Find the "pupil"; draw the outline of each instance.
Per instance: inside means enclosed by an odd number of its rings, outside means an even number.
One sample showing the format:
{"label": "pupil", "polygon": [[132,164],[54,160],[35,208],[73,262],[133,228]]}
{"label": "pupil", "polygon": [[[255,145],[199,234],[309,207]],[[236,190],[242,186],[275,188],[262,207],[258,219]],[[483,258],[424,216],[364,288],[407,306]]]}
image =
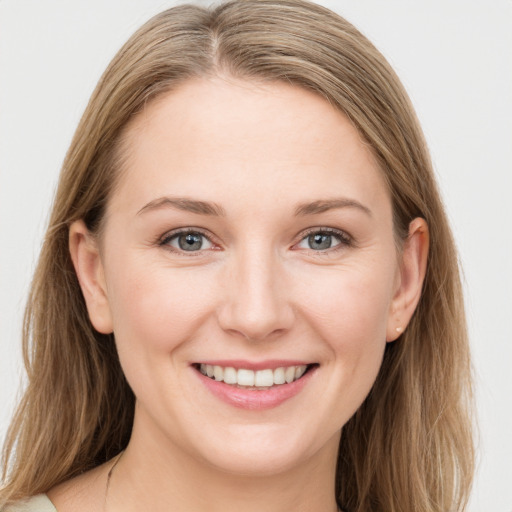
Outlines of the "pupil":
{"label": "pupil", "polygon": [[202,245],[202,236],[198,234],[188,233],[190,234],[183,235],[179,237],[179,245],[182,250],[188,251],[192,251],[201,249]]}
{"label": "pupil", "polygon": [[309,236],[309,244],[311,248],[319,250],[328,249],[331,247],[331,243],[332,239],[331,235],[317,233]]}

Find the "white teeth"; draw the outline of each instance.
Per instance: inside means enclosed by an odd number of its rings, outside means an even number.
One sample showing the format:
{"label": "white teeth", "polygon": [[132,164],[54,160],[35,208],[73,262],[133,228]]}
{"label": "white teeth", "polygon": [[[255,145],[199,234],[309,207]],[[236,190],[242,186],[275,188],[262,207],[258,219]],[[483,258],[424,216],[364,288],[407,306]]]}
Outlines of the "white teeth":
{"label": "white teeth", "polygon": [[254,386],[255,382],[255,376],[254,371],[246,369],[239,369],[237,373],[237,382],[239,385],[246,386]]}
{"label": "white teeth", "polygon": [[294,381],[295,379],[295,374],[296,368],[293,366],[289,367],[287,367],[285,371],[285,379],[287,383],[290,383]]}
{"label": "white teeth", "polygon": [[215,380],[219,381],[223,381],[224,379],[224,372],[222,367],[218,366],[214,366],[214,375]]}
{"label": "white teeth", "polygon": [[258,387],[269,387],[274,384],[273,371],[269,369],[262,370],[256,371],[254,385]]}
{"label": "white teeth", "polygon": [[277,385],[283,384],[286,382],[285,375],[285,369],[281,367],[274,370],[273,375],[273,383]]}
{"label": "white teeth", "polygon": [[271,387],[275,385],[289,384],[303,376],[307,369],[307,365],[280,367],[274,370],[268,369],[255,371],[247,369],[236,369],[233,367],[222,367],[217,365],[201,364],[199,368],[201,373],[217,381],[222,381],[228,384],[248,387],[267,388]]}
{"label": "white teeth", "polygon": [[295,375],[295,380],[299,379],[305,372],[307,367],[305,365],[301,365],[296,368]]}
{"label": "white teeth", "polygon": [[228,384],[237,384],[237,372],[236,368],[228,367],[224,369],[224,382]]}

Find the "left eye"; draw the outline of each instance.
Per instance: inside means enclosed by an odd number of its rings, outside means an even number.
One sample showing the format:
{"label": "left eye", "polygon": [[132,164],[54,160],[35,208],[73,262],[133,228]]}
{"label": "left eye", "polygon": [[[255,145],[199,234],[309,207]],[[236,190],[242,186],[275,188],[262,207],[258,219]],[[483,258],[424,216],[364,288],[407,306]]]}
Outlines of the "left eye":
{"label": "left eye", "polygon": [[174,248],[182,251],[193,252],[212,248],[213,246],[212,242],[204,235],[198,232],[183,232],[171,236],[166,239],[164,243]]}
{"label": "left eye", "polygon": [[302,239],[297,246],[297,247],[305,249],[310,249],[320,251],[329,249],[339,245],[344,241],[341,235],[334,234],[329,232],[318,231],[310,234]]}

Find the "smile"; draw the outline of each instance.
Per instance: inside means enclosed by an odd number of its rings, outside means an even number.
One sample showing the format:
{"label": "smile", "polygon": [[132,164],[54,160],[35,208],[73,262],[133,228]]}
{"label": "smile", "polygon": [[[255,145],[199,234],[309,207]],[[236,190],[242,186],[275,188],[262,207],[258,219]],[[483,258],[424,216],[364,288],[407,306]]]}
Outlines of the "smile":
{"label": "smile", "polygon": [[310,364],[304,364],[299,361],[270,361],[258,363],[239,361],[214,361],[210,362],[196,363],[191,366],[206,389],[217,398],[229,405],[238,408],[255,411],[275,408],[299,394],[304,387],[312,380],[319,367],[318,363]]}
{"label": "smile", "polygon": [[286,384],[290,384],[301,378],[308,369],[308,365],[295,365],[273,369],[269,369],[254,370],[242,368],[237,369],[233,367],[223,367],[218,365],[200,364],[199,371],[204,375],[216,381],[242,388],[249,388],[262,390],[266,390],[272,387]]}

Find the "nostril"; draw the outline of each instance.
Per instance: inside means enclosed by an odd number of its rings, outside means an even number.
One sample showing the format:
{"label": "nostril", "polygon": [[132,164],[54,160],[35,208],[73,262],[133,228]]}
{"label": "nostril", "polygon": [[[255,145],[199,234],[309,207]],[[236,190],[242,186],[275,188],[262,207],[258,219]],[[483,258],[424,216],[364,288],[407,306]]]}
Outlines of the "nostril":
{"label": "nostril", "polygon": [[286,311],[287,305],[280,306],[280,311],[264,310],[259,310],[246,311],[240,306],[236,306],[230,311],[224,311],[219,318],[220,327],[226,332],[233,336],[239,337],[249,341],[257,342],[279,337],[287,332],[293,326],[294,320],[293,311]]}
{"label": "nostril", "polygon": [[274,276],[271,263],[254,262],[254,256],[247,258],[251,261],[246,261],[241,265],[244,272],[237,273],[237,278],[233,277],[231,281],[232,285],[220,304],[217,313],[218,323],[223,330],[233,336],[237,336],[252,341],[261,341],[273,337],[278,337],[287,331],[294,325],[295,319],[294,311],[284,291],[289,287],[279,284],[282,277]]}

